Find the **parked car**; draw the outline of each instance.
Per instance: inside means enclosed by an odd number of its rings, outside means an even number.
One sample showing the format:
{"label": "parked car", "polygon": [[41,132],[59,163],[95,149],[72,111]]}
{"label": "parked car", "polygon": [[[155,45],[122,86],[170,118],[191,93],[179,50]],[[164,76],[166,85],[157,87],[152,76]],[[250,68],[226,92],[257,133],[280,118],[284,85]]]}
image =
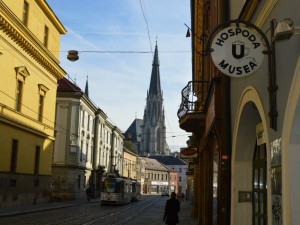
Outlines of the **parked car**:
{"label": "parked car", "polygon": [[161,196],[169,196],[169,192],[167,191],[162,191]]}

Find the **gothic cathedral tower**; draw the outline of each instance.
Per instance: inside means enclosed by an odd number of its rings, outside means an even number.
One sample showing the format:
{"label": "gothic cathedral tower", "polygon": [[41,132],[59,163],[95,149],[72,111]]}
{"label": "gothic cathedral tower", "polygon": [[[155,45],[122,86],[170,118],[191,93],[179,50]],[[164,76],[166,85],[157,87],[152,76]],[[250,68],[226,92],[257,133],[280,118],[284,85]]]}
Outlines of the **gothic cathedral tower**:
{"label": "gothic cathedral tower", "polygon": [[165,139],[166,133],[165,120],[163,104],[163,99],[160,82],[160,78],[159,63],[157,41],[156,43],[154,57],[152,66],[152,70],[149,90],[147,92],[146,106],[144,112],[142,131],[141,151],[139,155],[166,155],[166,147],[167,147]]}

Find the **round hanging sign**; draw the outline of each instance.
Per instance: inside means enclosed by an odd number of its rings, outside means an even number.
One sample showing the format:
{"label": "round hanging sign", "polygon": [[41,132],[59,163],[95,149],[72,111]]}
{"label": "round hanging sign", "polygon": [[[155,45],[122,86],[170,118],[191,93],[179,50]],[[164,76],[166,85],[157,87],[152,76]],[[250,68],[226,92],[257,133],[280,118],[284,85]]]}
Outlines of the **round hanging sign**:
{"label": "round hanging sign", "polygon": [[231,26],[233,27],[228,27],[222,30],[217,34],[213,40],[211,47],[212,51],[211,53],[212,59],[216,67],[223,73],[229,76],[234,77],[243,77],[251,74],[255,72],[261,65],[263,61],[264,56],[263,52],[264,50],[264,46],[260,36],[253,31],[246,27],[235,27]]}

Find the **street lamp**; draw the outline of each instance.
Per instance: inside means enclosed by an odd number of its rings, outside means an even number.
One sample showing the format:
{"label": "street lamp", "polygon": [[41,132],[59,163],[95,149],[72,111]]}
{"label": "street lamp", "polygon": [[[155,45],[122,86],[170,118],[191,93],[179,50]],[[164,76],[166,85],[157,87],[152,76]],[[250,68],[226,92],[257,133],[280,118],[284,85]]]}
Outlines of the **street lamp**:
{"label": "street lamp", "polygon": [[67,59],[74,62],[75,60],[76,62],[79,58],[78,53],[78,51],[74,50],[69,50],[68,52]]}

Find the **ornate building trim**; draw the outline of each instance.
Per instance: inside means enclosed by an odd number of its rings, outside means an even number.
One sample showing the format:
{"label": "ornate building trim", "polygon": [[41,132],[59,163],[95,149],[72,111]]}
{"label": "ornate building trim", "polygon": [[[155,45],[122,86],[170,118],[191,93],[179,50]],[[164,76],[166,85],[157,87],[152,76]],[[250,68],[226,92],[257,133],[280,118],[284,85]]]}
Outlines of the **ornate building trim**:
{"label": "ornate building trim", "polygon": [[5,3],[0,2],[0,29],[14,41],[18,45],[27,53],[32,57],[43,67],[48,71],[57,79],[63,78],[66,73],[58,64],[59,62],[51,53],[51,52],[44,47],[37,39],[34,35],[27,30],[27,29],[16,17],[4,4]]}

